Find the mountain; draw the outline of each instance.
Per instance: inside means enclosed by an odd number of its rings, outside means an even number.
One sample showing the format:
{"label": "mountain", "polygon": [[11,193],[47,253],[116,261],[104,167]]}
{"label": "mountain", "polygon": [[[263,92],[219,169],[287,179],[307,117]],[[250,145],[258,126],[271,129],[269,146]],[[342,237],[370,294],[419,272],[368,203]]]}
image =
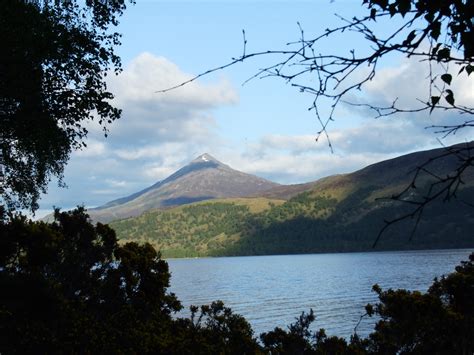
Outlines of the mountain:
{"label": "mountain", "polygon": [[204,200],[223,198],[240,197],[258,194],[280,185],[259,177],[235,170],[220,162],[209,154],[205,153],[199,156],[188,164],[165,179],[145,189],[131,195],[111,201],[102,206],[88,210],[92,220],[104,222],[139,215],[146,211],[158,208],[167,208]]}
{"label": "mountain", "polygon": [[[250,198],[210,200],[170,209],[149,211],[140,216],[110,223],[120,239],[150,242],[168,257],[276,254],[326,252],[361,251],[374,250],[372,246],[385,222],[413,211],[413,204],[379,198],[393,195],[410,186],[419,167],[424,167],[417,176],[415,188],[410,190],[407,199],[423,198],[430,188],[439,188],[440,184],[433,185],[436,177],[454,173],[459,166],[470,157],[463,153],[444,156],[446,148],[409,154],[374,164],[353,173],[332,176],[307,184],[288,186],[277,186],[254,195]],[[407,219],[388,228],[378,243],[375,250],[384,250],[474,247],[474,207],[474,170],[471,164],[464,172],[462,182],[457,191],[457,199],[447,203],[441,198],[425,208],[413,238],[409,237],[415,226],[415,219]],[[463,146],[449,147],[453,151]]]}

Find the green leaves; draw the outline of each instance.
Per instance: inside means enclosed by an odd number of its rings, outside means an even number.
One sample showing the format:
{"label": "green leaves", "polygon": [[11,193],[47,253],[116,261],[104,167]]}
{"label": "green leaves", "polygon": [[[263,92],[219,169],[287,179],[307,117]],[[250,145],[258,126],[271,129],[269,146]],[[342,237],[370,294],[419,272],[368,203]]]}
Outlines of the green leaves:
{"label": "green leaves", "polygon": [[[450,105],[454,106],[455,104],[455,100],[453,91],[450,89],[446,89],[444,92],[444,98]],[[440,96],[435,95],[430,97],[431,101],[430,106],[431,106],[430,113],[434,110],[435,106],[439,104],[440,100]],[[440,77],[443,82],[448,85],[451,85],[452,81],[452,75],[447,73],[444,74],[440,76]]]}
{"label": "green leaves", "polygon": [[426,294],[417,291],[397,290],[378,291],[380,302],[376,305],[375,312],[380,318],[375,328],[375,332],[370,335],[374,353],[403,353],[403,350],[410,349],[407,353],[416,354],[453,354],[472,353],[474,349],[474,332],[472,326],[474,319],[474,254],[470,254],[470,261],[461,263],[453,273],[434,281]]}
{"label": "green leaves", "polygon": [[373,316],[375,312],[374,309],[374,308],[372,304],[367,304],[365,307],[366,312],[368,316]]}
{"label": "green leaves", "polygon": [[375,20],[377,11],[376,10],[375,8],[372,8],[370,13],[370,17],[374,20]]}
{"label": "green leaves", "polygon": [[446,84],[450,85],[452,81],[452,76],[450,74],[446,73],[442,75],[441,74],[441,78]]}
{"label": "green leaves", "polygon": [[411,9],[411,0],[399,0],[398,3],[398,10],[402,16],[403,18]]}
{"label": "green leaves", "polygon": [[474,66],[470,64],[466,65],[465,69],[469,76],[474,70]]}
{"label": "green leaves", "polygon": [[113,96],[107,89],[104,79],[106,72],[113,69],[117,72],[120,68],[120,59],[114,52],[114,46],[119,44],[119,34],[113,32],[112,28],[125,8],[125,1],[83,1],[73,0],[64,2],[11,0],[2,2],[0,14],[0,27],[2,31],[2,53],[0,57],[0,117],[2,138],[0,145],[4,158],[6,188],[2,192],[2,199],[11,208],[36,209],[40,193],[45,192],[52,177],[61,179],[64,168],[72,151],[81,147],[88,130],[84,128],[86,122],[93,120],[95,114],[103,128],[120,117],[120,110],[111,105]]}
{"label": "green leaves", "polygon": [[[21,217],[12,218],[6,222],[0,221],[0,287],[2,294],[0,305],[0,345],[2,354],[33,353],[61,353],[65,351],[72,353],[169,353],[171,351],[158,351],[167,333],[173,332],[170,313],[180,310],[181,306],[175,295],[167,292],[170,276],[167,264],[151,246],[131,243],[119,247],[114,231],[106,225],[99,224],[94,228],[82,207],[71,212],[61,213],[55,212],[55,223],[31,222]],[[156,350],[151,352],[149,346]]]}
{"label": "green leaves", "polygon": [[410,32],[407,37],[403,42],[405,45],[410,45],[415,38],[416,38],[416,30],[414,30]]}
{"label": "green leaves", "polygon": [[455,101],[453,92],[452,91],[452,90],[447,89],[446,92],[445,99],[449,104],[454,106]]}
{"label": "green leaves", "polygon": [[431,106],[430,113],[434,110],[435,106],[439,103],[440,99],[440,96],[431,96]]}
{"label": "green leaves", "polygon": [[437,60],[438,62],[445,61],[449,60],[450,58],[451,53],[450,48],[446,47],[445,47],[437,51]]}
{"label": "green leaves", "polygon": [[370,1],[365,1],[362,3],[369,3],[369,7],[371,10],[371,15],[372,19],[375,19],[375,13],[376,9],[375,6],[379,6],[382,11],[388,10],[391,16],[398,14],[401,14],[404,18],[407,13],[411,11],[412,7],[412,0],[396,0],[390,4],[388,0],[372,0]]}
{"label": "green leaves", "polygon": [[388,0],[371,0],[370,3],[369,7],[373,7],[375,5],[379,6],[381,9],[385,10],[388,5]]}
{"label": "green leaves", "polygon": [[431,26],[430,36],[435,40],[437,40],[441,32],[441,23],[440,21],[436,21],[432,23]]}

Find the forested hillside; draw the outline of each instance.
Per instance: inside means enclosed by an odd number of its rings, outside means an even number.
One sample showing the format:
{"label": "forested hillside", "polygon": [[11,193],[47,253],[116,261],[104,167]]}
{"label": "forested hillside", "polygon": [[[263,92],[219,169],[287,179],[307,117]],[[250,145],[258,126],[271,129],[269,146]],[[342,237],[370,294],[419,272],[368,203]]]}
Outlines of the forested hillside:
{"label": "forested hillside", "polygon": [[[329,195],[321,195],[316,192],[305,192],[288,201],[255,199],[225,200],[211,201],[168,210],[157,210],[138,217],[111,223],[122,241],[132,241],[149,242],[162,251],[164,257],[180,257],[298,253],[372,250],[372,245],[384,223],[384,219],[403,212],[403,208],[390,201],[384,202],[368,198],[373,190],[369,188],[357,190],[339,201],[336,197]],[[374,250],[466,247],[474,246],[472,231],[474,224],[474,209],[459,201],[453,201],[448,204],[438,203],[427,208],[414,236],[410,241],[410,234],[414,226],[414,220],[408,220],[395,224],[388,229],[377,244]],[[474,188],[469,188],[462,191],[462,196],[474,198]]]}
{"label": "forested hillside", "polygon": [[[138,217],[120,220],[110,223],[122,241],[134,241],[149,242],[161,251],[165,257],[180,257],[301,253],[359,251],[374,250],[373,245],[387,220],[392,220],[408,214],[418,207],[415,201],[425,201],[439,191],[440,196],[427,204],[422,213],[389,226],[375,245],[375,250],[468,247],[474,246],[472,231],[474,227],[474,173],[470,170],[464,171],[462,179],[439,181],[438,176],[454,176],[460,159],[464,159],[463,154],[443,156],[443,149],[414,153],[375,164],[350,174],[330,176],[305,186],[310,190],[298,194],[285,201],[296,189],[290,190],[279,187],[264,193],[262,197],[211,200],[170,209],[150,211]],[[407,188],[405,194],[394,199],[389,197]],[[457,184],[454,191],[453,182]]]}
{"label": "forested hillside", "polygon": [[254,199],[239,199],[217,200],[210,202],[202,202],[166,210],[156,210],[144,214],[139,217],[122,220],[111,223],[122,240],[148,242],[161,250],[165,257],[188,257],[214,255],[225,255],[230,244],[234,244],[244,235],[249,235],[253,229],[253,217],[262,215],[267,209],[280,205],[285,201],[256,198]]}

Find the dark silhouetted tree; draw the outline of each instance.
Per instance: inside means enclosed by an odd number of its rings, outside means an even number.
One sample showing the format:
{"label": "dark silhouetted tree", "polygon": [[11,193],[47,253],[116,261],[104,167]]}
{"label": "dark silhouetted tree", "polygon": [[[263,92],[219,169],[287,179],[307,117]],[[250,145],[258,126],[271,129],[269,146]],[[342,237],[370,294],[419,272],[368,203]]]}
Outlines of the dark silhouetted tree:
{"label": "dark silhouetted tree", "polygon": [[316,318],[312,311],[308,314],[304,313],[286,330],[277,327],[272,331],[261,335],[264,351],[273,354],[440,354],[471,354],[474,350],[474,254],[470,254],[469,261],[462,262],[453,273],[434,281],[427,293],[403,290],[393,290],[383,291],[375,284],[374,289],[379,297],[379,304],[366,306],[367,315],[371,316],[377,314],[380,318],[369,338],[361,338],[355,333],[349,341],[342,338],[327,336],[323,329],[316,332],[309,328]]}
{"label": "dark silhouetted tree", "polygon": [[370,315],[374,312],[382,318],[376,325],[375,330],[369,337],[371,344],[368,349],[373,353],[448,354],[468,354],[474,352],[474,254],[470,254],[469,260],[456,267],[456,271],[435,281],[426,293],[397,290],[382,291],[376,284],[373,289],[379,294],[380,303],[373,307],[369,307]]}
{"label": "dark silhouetted tree", "polygon": [[68,213],[55,213],[55,223],[29,222],[23,217],[15,217],[0,224],[0,281],[2,292],[0,299],[0,326],[2,353],[114,353],[147,352],[152,348],[158,349],[166,345],[166,339],[170,337],[171,313],[178,311],[181,307],[175,296],[166,292],[170,277],[167,264],[151,246],[132,243],[119,246],[113,230],[102,224],[91,225],[82,208]]}
{"label": "dark silhouetted tree", "polygon": [[127,354],[168,353],[197,354],[226,353],[231,354],[258,353],[259,347],[252,335],[251,327],[243,317],[234,314],[220,302],[201,307],[199,318],[195,317],[196,307],[189,319],[176,319],[171,316],[182,307],[174,294],[167,292],[170,276],[167,264],[149,244],[139,245],[133,242],[118,246],[115,232],[106,225],[98,224],[93,226],[84,210],[80,208],[73,211],[55,214],[55,222],[49,224],[42,222],[32,222],[21,216],[0,219],[0,315],[0,353],[5,354],[104,353],[111,354],[122,353]]}
{"label": "dark silhouetted tree", "polygon": [[120,71],[120,59],[114,52],[114,47],[119,45],[120,35],[109,29],[118,24],[118,18],[126,8],[125,1],[53,1],[1,0],[0,27],[3,31],[0,55],[0,150],[3,158],[4,176],[0,202],[10,208],[20,207],[35,210],[40,193],[45,191],[48,183],[53,175],[61,180],[64,167],[72,151],[85,146],[84,139],[87,135],[86,122],[96,120],[106,130],[106,125],[120,117],[120,110],[111,105],[112,94],[107,89],[105,78],[109,71]]}
{"label": "dark silhouetted tree", "polygon": [[191,307],[191,316],[187,318],[172,316],[182,308],[175,295],[167,291],[170,279],[168,265],[150,245],[131,243],[118,245],[114,231],[104,224],[91,225],[83,208],[65,213],[56,212],[54,223],[32,222],[21,216],[0,219],[0,349],[1,354],[56,353],[103,353],[256,354],[261,353],[284,354],[395,354],[406,353],[429,354],[471,354],[474,350],[474,255],[457,267],[455,272],[435,281],[427,293],[393,290],[383,291],[377,286],[373,286],[379,297],[379,304],[366,306],[367,314],[381,317],[367,339],[354,334],[349,340],[327,335],[324,330],[315,331],[311,327],[316,318],[314,312],[304,313],[286,330],[279,328],[261,335],[261,345],[256,341],[249,323],[218,301],[201,307]]}

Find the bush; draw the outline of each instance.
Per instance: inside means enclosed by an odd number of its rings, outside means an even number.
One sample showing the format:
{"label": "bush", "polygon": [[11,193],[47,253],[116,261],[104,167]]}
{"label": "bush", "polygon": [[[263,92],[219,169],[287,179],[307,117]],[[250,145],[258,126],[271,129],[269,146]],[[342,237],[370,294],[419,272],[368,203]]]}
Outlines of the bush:
{"label": "bush", "polygon": [[248,322],[218,301],[207,306],[191,307],[190,318],[177,318],[172,315],[181,309],[181,305],[174,294],[168,292],[170,277],[168,266],[151,245],[132,243],[118,245],[114,230],[100,223],[93,227],[82,207],[71,212],[61,213],[56,210],[54,223],[32,222],[21,216],[0,216],[0,350],[1,354],[56,353],[110,353],[251,354],[260,353],[283,354],[471,354],[474,350],[474,255],[457,267],[454,273],[435,281],[427,293],[392,290],[382,291],[377,285],[373,288],[379,294],[380,304],[366,306],[367,314],[381,316],[373,332],[365,340],[355,335],[348,341],[342,338],[327,336],[323,329],[315,332],[309,328],[316,318],[313,312],[303,314],[286,330],[279,328],[261,335],[258,343]]}

